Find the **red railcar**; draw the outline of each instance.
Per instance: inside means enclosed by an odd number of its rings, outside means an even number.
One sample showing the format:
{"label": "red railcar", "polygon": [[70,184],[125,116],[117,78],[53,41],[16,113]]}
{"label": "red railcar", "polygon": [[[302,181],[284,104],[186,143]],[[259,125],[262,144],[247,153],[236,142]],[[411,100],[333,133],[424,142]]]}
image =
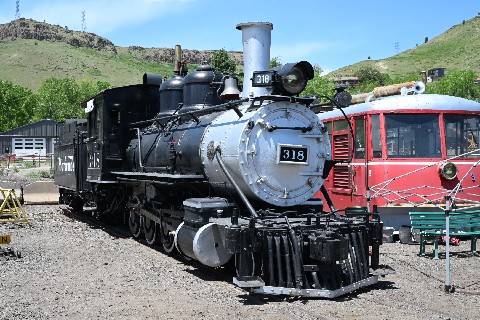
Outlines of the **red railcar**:
{"label": "red railcar", "polygon": [[480,103],[457,97],[432,94],[392,96],[350,106],[343,109],[350,125],[339,109],[317,115],[328,127],[332,143],[332,159],[337,162],[325,183],[333,202],[345,207],[367,207],[370,211],[376,205],[385,226],[391,226],[398,230],[401,226],[410,224],[408,215],[408,211],[436,210],[445,205],[445,196],[450,196],[456,208],[471,207],[480,207],[480,152],[479,148],[480,116]]}

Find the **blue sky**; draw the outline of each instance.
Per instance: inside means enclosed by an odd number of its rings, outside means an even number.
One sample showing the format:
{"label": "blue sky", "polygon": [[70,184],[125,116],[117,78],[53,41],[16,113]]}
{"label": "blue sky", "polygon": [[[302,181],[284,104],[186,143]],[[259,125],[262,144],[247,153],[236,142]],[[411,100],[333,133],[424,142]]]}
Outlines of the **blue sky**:
{"label": "blue sky", "polygon": [[[237,0],[56,0],[19,0],[20,17],[66,26],[73,30],[82,30],[82,11],[85,10],[86,30],[109,39],[116,45],[123,46],[137,45],[144,47],[173,47],[178,44],[187,49],[211,49],[242,50],[241,33],[235,27],[239,22],[264,21],[273,23],[271,57],[278,57],[282,63],[305,60],[318,65],[327,72],[364,60],[369,56],[373,59],[382,59],[424,43],[425,37],[434,38],[451,27],[480,14],[480,0],[423,0],[419,1],[359,0],[328,1],[324,0]],[[16,0],[0,0],[0,24],[15,20]]]}

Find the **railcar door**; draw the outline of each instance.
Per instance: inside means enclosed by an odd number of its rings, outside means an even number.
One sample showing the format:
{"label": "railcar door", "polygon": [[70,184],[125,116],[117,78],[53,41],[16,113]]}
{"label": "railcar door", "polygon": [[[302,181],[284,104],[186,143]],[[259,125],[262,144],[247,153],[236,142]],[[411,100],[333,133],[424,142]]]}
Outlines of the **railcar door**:
{"label": "railcar door", "polygon": [[353,122],[354,130],[354,145],[353,156],[350,168],[350,176],[352,195],[352,206],[366,206],[366,189],[368,185],[367,179],[368,167],[368,163],[367,158],[368,152],[366,140],[367,129],[365,116],[355,117]]}

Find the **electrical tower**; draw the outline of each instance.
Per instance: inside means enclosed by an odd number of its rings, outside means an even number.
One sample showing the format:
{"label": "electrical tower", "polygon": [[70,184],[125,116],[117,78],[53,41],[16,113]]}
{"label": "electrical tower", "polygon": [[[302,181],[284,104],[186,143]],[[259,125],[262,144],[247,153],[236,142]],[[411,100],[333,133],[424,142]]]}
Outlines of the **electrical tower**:
{"label": "electrical tower", "polygon": [[395,41],[395,46],[396,54],[398,54],[400,50],[399,44],[398,40],[396,43]]}
{"label": "electrical tower", "polygon": [[86,29],[85,13],[85,10],[83,10],[82,13],[82,24],[81,28],[82,32],[86,32],[87,27]]}
{"label": "electrical tower", "polygon": [[20,8],[19,2],[21,1],[17,0],[16,3],[16,10],[15,19],[19,19],[20,17],[20,13],[19,6]]}

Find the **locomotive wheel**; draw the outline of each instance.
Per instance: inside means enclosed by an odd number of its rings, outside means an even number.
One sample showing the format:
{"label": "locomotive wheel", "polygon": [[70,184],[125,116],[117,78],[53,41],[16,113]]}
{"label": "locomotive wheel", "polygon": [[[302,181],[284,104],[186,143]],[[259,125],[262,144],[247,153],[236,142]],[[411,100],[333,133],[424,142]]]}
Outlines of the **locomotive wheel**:
{"label": "locomotive wheel", "polygon": [[169,233],[166,222],[162,221],[160,225],[160,234],[162,246],[166,253],[171,253],[173,250],[175,246],[174,240],[174,236]]}
{"label": "locomotive wheel", "polygon": [[128,221],[129,226],[130,230],[131,231],[134,238],[138,238],[140,235],[142,231],[141,225],[140,216],[136,211],[137,210],[132,209],[131,211],[130,209],[130,213]]}
{"label": "locomotive wheel", "polygon": [[146,242],[150,245],[154,245],[157,241],[157,230],[156,223],[150,219],[146,217],[144,217],[143,229],[145,237]]}
{"label": "locomotive wheel", "polygon": [[63,202],[65,203],[69,203],[69,204],[74,212],[79,214],[83,213],[83,204],[81,199],[76,197],[75,198],[68,202]]}

